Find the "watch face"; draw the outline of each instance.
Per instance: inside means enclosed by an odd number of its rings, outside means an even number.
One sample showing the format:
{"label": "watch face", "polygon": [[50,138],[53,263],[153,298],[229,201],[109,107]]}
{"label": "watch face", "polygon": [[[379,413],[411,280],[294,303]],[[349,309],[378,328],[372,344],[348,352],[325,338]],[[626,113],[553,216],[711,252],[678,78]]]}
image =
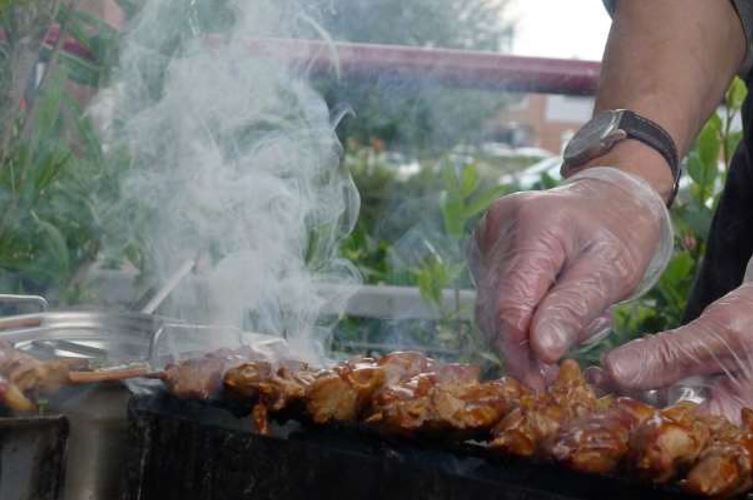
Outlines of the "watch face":
{"label": "watch face", "polygon": [[599,150],[607,146],[603,141],[613,131],[618,120],[618,115],[613,112],[605,112],[597,115],[582,128],[578,132],[571,140],[565,149],[564,156],[565,160],[569,162],[579,163],[581,159],[599,153]]}

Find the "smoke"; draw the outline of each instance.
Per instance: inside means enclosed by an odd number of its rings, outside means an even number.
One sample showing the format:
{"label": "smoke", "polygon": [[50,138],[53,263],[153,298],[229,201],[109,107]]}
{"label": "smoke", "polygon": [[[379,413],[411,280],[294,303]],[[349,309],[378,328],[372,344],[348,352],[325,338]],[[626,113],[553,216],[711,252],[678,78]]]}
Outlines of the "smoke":
{"label": "smoke", "polygon": [[[256,37],[293,37],[314,32],[295,3],[273,0],[202,2],[202,6],[183,0],[147,0],[125,33],[120,62],[113,87],[106,93],[115,101],[98,105],[112,108],[109,152],[127,151],[129,159],[119,203],[122,215],[117,241],[142,241],[151,278],[161,283],[186,260],[199,258],[199,277],[176,290],[165,313],[198,322],[240,326],[286,336],[299,355],[308,358],[321,356],[329,330],[315,326],[325,299],[317,289],[317,282],[357,282],[353,266],[337,257],[337,242],[352,229],[361,202],[352,180],[340,163],[341,149],[334,130],[336,125],[323,99],[308,85],[304,67],[290,67],[282,61],[250,54],[247,42]],[[208,333],[205,348],[213,348],[229,341]],[[206,33],[214,32],[209,44]]]}

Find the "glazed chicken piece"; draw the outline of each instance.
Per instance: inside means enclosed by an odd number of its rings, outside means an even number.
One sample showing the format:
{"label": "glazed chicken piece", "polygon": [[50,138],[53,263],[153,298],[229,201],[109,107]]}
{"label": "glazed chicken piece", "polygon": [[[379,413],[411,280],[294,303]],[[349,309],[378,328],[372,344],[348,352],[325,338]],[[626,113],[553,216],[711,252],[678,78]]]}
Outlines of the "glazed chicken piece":
{"label": "glazed chicken piece", "polygon": [[513,408],[518,405],[523,395],[529,392],[517,380],[510,378],[503,378],[493,381],[480,383],[462,384],[445,383],[438,386],[431,397],[434,413],[432,427],[474,435],[482,431],[487,432],[495,425]]}
{"label": "glazed chicken piece", "polygon": [[[305,367],[300,366],[281,372],[273,372],[271,365],[251,363],[230,369],[225,377],[225,385],[231,392],[246,398],[258,399],[253,415],[259,429],[269,427],[261,424],[265,422],[269,413],[279,413],[298,403],[304,403],[306,415],[317,424],[336,422],[355,422],[370,405],[375,394],[384,388],[387,383],[397,383],[416,374],[432,370],[439,370],[446,376],[464,373],[461,368],[439,364],[422,354],[413,352],[395,352],[378,360],[368,357],[361,357],[340,364],[330,369],[315,372]],[[473,374],[479,372],[473,368]]]}
{"label": "glazed chicken piece", "polygon": [[427,373],[433,371],[437,366],[437,362],[423,354],[418,352],[393,352],[382,357],[377,361],[377,365],[383,369],[385,374],[385,379],[384,384],[390,386],[402,382],[422,373]]}
{"label": "glazed chicken piece", "polygon": [[550,442],[557,434],[564,423],[584,416],[594,411],[597,407],[597,399],[592,389],[588,385],[578,364],[572,360],[566,360],[561,365],[557,378],[546,392],[534,395],[530,394],[521,398],[520,404],[507,414],[493,430],[493,438],[490,447],[512,455],[527,457],[545,451]]}
{"label": "glazed chicken piece", "polygon": [[745,408],[742,412],[743,427],[734,425],[722,417],[708,417],[704,419],[711,429],[711,441],[709,445],[701,454],[697,462],[690,471],[684,484],[685,491],[691,494],[707,496],[717,498],[726,498],[739,495],[753,488],[753,411]]}
{"label": "glazed chicken piece", "polygon": [[471,437],[481,432],[488,432],[520,399],[526,391],[516,380],[506,378],[489,382],[457,382],[449,380],[447,373],[427,373],[418,375],[403,383],[387,387],[376,396],[370,416],[366,419],[366,423],[385,433],[410,436],[418,434],[448,435],[454,437]]}
{"label": "glazed chicken piece", "polygon": [[371,403],[372,396],[384,386],[387,371],[384,366],[380,366],[374,358],[359,358],[337,366],[333,370],[324,372],[318,375],[307,389],[306,398],[306,409],[311,419],[318,424],[333,422],[354,422]]}
{"label": "glazed chicken piece", "polygon": [[246,347],[234,350],[222,349],[208,353],[198,358],[192,358],[167,366],[160,376],[171,393],[177,397],[187,399],[196,399],[207,400],[215,396],[223,386],[223,378],[227,370],[251,361],[262,360],[260,355],[251,349]]}
{"label": "glazed chicken piece", "polygon": [[71,385],[123,380],[146,375],[149,371],[145,365],[95,370],[90,370],[88,361],[83,359],[54,359],[44,361],[17,349],[9,343],[0,341],[0,402],[15,412],[30,412],[36,410],[35,397],[40,394],[52,394],[65,385]]}
{"label": "glazed chicken piece", "polygon": [[36,358],[15,348],[7,342],[0,342],[0,373],[11,384],[17,387],[22,393],[33,392],[52,393],[69,383],[69,373],[73,368],[84,369],[88,366],[85,360],[72,359],[43,361]]}
{"label": "glazed chicken piece", "polygon": [[232,393],[255,402],[252,412],[252,418],[258,433],[269,435],[269,414],[295,410],[302,406],[307,390],[314,380],[316,372],[303,363],[296,363],[288,362],[276,368],[267,362],[252,362],[229,369],[224,377],[225,387]]}
{"label": "glazed chicken piece", "polygon": [[17,386],[11,383],[4,377],[0,377],[0,402],[5,406],[14,412],[24,413],[31,412],[36,410],[36,405],[28,398],[24,394]]}
{"label": "glazed chicken piece", "polygon": [[[308,414],[315,423],[321,424],[331,422],[353,422],[370,410],[379,394],[386,393],[411,391],[410,387],[401,387],[416,377],[424,377],[425,383],[434,384],[442,382],[465,384],[477,382],[480,375],[478,367],[461,364],[448,364],[440,363],[420,353],[414,352],[395,352],[376,360],[367,356],[349,361],[319,375],[309,388],[306,397]],[[416,404],[422,405],[423,401]]]}
{"label": "glazed chicken piece", "polygon": [[568,423],[561,427],[556,437],[548,448],[547,454],[570,469],[585,473],[607,474],[615,471],[620,463],[628,455],[628,446],[631,433],[635,428],[656,414],[656,409],[637,400],[621,397],[613,401],[605,400],[598,405],[605,407],[583,418]]}
{"label": "glazed chicken piece", "polygon": [[249,363],[230,369],[225,376],[224,384],[231,393],[257,402],[254,413],[256,423],[261,422],[269,412],[279,413],[297,404],[305,405],[305,409],[314,422],[321,424],[333,421],[343,422],[355,420],[363,406],[369,403],[372,394],[384,384],[384,373],[373,358],[360,358],[339,365],[329,370],[313,370],[304,364],[295,364],[288,361],[283,367],[276,369],[268,362]]}
{"label": "glazed chicken piece", "polygon": [[657,483],[666,483],[674,479],[694,463],[709,442],[711,430],[708,424],[698,416],[696,404],[685,402],[660,410],[634,430],[629,442],[630,452],[628,460],[630,467],[640,478]]}

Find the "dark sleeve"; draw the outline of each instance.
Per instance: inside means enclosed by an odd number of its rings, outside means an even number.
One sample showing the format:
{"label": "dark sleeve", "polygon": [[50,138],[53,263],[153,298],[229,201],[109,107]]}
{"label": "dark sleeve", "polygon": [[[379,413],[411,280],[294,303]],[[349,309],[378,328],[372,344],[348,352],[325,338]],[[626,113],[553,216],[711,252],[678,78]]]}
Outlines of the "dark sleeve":
{"label": "dark sleeve", "polygon": [[[750,75],[753,68],[753,0],[731,0],[740,19],[746,37],[747,45],[747,50],[745,59],[738,73],[739,75],[747,80]],[[617,0],[603,0],[604,4],[611,16],[614,12]]]}

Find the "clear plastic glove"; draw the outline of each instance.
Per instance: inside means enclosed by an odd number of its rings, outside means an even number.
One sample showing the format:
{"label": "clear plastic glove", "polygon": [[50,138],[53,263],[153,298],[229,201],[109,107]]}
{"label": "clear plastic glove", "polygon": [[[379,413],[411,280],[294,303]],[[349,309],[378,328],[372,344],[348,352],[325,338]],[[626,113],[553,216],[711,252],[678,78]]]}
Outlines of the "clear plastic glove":
{"label": "clear plastic glove", "polygon": [[680,328],[631,342],[608,353],[604,360],[605,380],[618,390],[627,392],[668,387],[689,377],[704,376],[706,383],[706,407],[711,412],[724,415],[734,421],[739,421],[741,407],[753,407],[753,283],[746,283],[708,307],[698,319]]}
{"label": "clear plastic glove", "polygon": [[666,265],[672,250],[672,233],[668,215],[662,199],[642,180],[613,168],[602,167],[588,169],[571,178],[564,186],[546,191],[519,193],[501,198],[490,208],[478,229],[471,247],[470,264],[477,287],[477,321],[494,348],[504,355],[509,371],[534,387],[542,387],[550,364],[555,363],[575,345],[588,341],[597,325],[604,325],[604,314],[612,305],[640,294],[652,286]]}

